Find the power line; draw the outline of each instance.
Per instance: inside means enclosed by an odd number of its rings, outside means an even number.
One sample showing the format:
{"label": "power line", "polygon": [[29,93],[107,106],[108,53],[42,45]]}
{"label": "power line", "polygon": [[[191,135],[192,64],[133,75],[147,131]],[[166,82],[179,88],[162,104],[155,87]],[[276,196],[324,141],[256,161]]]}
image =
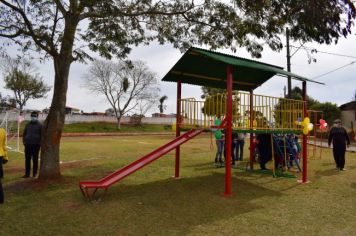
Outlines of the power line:
{"label": "power line", "polygon": [[354,56],[347,55],[343,54],[333,53],[324,51],[320,51],[316,49],[312,48],[309,48],[302,45],[300,46],[289,45],[292,47],[297,48],[297,50],[298,50],[302,47],[307,50],[311,51],[315,51],[317,53],[322,53],[335,56],[339,56],[344,57],[356,59],[356,57]]}
{"label": "power line", "polygon": [[355,63],[356,63],[356,61],[353,61],[347,64],[337,68],[325,73],[318,76],[311,78],[314,79],[319,78],[323,76],[327,75],[343,68],[351,65]]}

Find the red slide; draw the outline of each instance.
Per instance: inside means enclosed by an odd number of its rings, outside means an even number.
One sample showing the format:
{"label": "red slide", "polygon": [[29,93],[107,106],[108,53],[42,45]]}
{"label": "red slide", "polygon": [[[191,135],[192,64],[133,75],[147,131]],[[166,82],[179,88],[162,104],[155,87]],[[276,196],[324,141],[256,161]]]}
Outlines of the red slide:
{"label": "red slide", "polygon": [[[192,129],[164,145],[156,149],[150,153],[137,160],[126,166],[103,178],[97,181],[80,181],[79,186],[84,196],[85,197],[90,200],[95,193],[98,189],[104,189],[106,193],[108,187],[140,169],[157,159],[179,146],[198,135],[204,131],[202,130],[198,130]],[[91,197],[89,190],[90,188],[94,189]]]}

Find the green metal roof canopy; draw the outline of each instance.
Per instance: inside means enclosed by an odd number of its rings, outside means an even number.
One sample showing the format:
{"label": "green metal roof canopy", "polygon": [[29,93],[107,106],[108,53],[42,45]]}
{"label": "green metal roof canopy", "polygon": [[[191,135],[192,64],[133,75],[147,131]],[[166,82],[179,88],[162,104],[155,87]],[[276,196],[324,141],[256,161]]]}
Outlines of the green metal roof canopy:
{"label": "green metal roof canopy", "polygon": [[290,76],[294,79],[322,84],[324,84],[283,70],[283,68],[269,64],[259,62],[238,57],[202,49],[193,47],[191,47],[180,59],[163,78],[162,81],[178,82],[179,80],[183,83],[204,86],[220,88],[226,88],[226,65],[233,65],[233,90],[251,91],[262,85],[262,84],[275,75]]}

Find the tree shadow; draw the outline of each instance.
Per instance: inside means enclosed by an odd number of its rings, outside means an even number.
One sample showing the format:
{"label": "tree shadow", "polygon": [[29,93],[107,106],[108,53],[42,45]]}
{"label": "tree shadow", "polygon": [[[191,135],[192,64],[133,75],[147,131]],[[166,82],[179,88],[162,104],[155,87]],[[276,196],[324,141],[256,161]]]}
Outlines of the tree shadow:
{"label": "tree shadow", "polygon": [[334,162],[330,163],[332,162],[328,163],[322,163],[319,165],[326,166],[335,166],[335,163]]}
{"label": "tree shadow", "polygon": [[213,162],[209,161],[211,162],[201,163],[193,164],[185,165],[183,166],[188,168],[190,167],[194,168],[196,170],[203,170],[212,169],[216,168],[214,164],[214,162]]}
{"label": "tree shadow", "polygon": [[346,169],[351,169],[349,170],[356,169],[356,166],[347,166],[347,162],[346,165]]}
{"label": "tree shadow", "polygon": [[[141,225],[144,229],[132,229],[131,234],[137,234],[146,233],[150,234],[159,232],[158,228],[163,226],[167,234],[174,232],[180,234],[186,234],[193,228],[202,224],[208,224],[252,211],[263,208],[265,206],[252,203],[255,199],[263,197],[278,197],[282,195],[281,191],[276,191],[268,189],[244,180],[233,178],[232,185],[233,195],[228,197],[223,197],[224,185],[224,174],[214,173],[210,175],[176,180],[169,179],[137,185],[130,185],[120,184],[111,188],[103,201],[98,204],[105,205],[114,205],[118,204],[124,208],[126,222],[146,222]],[[117,228],[123,227],[119,221]]]}
{"label": "tree shadow", "polygon": [[324,176],[331,176],[339,174],[339,171],[334,168],[330,169],[317,171],[315,173],[315,178],[318,179],[322,178]]}
{"label": "tree shadow", "polygon": [[39,191],[43,190],[45,191],[48,186],[57,185],[64,186],[64,187],[72,185],[73,181],[77,182],[78,180],[77,178],[66,176],[61,176],[61,177],[57,179],[47,180],[43,180],[35,178],[27,178],[19,180],[14,182],[8,183],[4,185],[4,190],[10,193],[15,193],[13,194],[21,193],[24,191],[28,190],[32,191],[34,190]]}

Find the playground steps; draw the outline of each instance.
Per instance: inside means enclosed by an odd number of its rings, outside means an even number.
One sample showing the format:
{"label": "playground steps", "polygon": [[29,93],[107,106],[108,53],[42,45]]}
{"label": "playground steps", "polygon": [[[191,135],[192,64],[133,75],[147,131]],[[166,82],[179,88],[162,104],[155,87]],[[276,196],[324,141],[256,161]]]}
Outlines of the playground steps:
{"label": "playground steps", "polygon": [[[179,146],[198,135],[204,131],[201,130],[192,129],[169,142],[146,155],[122,168],[103,178],[97,181],[80,181],[79,186],[83,196],[89,200],[93,197],[98,189],[104,189],[105,193],[110,186],[131,174],[142,168],[157,159]],[[92,193],[89,192],[89,189],[93,189]]]}

